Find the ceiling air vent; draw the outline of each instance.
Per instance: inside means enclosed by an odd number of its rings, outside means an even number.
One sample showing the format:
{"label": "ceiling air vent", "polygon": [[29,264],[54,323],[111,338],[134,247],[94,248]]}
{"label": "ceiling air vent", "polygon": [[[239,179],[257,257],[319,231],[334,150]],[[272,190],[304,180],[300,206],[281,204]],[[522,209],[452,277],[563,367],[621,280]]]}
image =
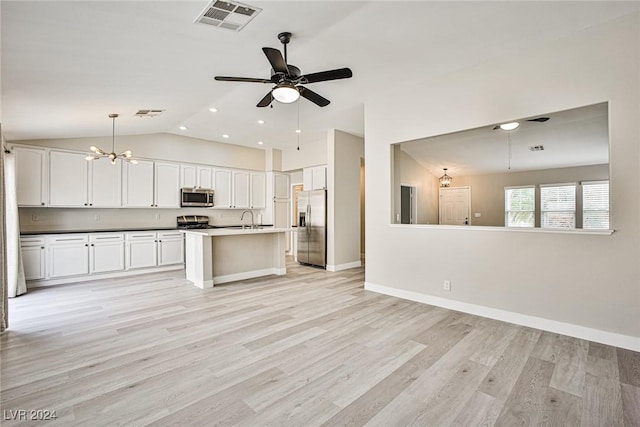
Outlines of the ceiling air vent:
{"label": "ceiling air vent", "polygon": [[155,117],[159,115],[165,111],[166,110],[156,109],[142,109],[137,111],[134,115],[134,116],[139,117]]}
{"label": "ceiling air vent", "polygon": [[544,151],[544,146],[542,145],[537,145],[535,146],[529,146],[529,150],[533,152]]}
{"label": "ceiling air vent", "polygon": [[196,19],[193,23],[201,23],[235,31],[239,31],[251,21],[262,9],[233,1],[226,1],[214,0],[208,5]]}

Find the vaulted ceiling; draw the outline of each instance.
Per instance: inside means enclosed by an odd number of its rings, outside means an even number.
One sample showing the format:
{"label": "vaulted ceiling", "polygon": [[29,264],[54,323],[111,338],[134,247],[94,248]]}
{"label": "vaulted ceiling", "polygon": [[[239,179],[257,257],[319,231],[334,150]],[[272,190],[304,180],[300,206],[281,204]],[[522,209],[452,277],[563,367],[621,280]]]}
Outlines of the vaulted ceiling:
{"label": "vaulted ceiling", "polygon": [[[639,9],[638,2],[450,2],[249,1],[250,5],[264,9],[241,32],[235,32],[193,22],[210,2],[206,1],[1,1],[1,52],[2,122],[6,140],[103,136],[112,134],[109,113],[122,114],[117,123],[117,134],[173,133],[247,146],[284,148],[296,146],[296,128],[301,127],[300,144],[312,143],[325,137],[327,128],[335,128],[363,136],[365,107],[367,100],[398,82],[419,81],[464,69],[502,55],[512,55]],[[276,35],[285,30],[294,34],[288,49],[289,61],[307,73],[349,66],[355,75],[350,79],[318,83],[308,86],[332,102],[323,109],[305,100],[286,105],[274,102],[273,108],[256,108],[256,103],[270,90],[267,84],[217,82],[212,77],[222,75],[269,78],[270,66],[261,50],[262,46],[281,48]],[[151,118],[133,117],[138,109],[163,109],[163,115]]]}

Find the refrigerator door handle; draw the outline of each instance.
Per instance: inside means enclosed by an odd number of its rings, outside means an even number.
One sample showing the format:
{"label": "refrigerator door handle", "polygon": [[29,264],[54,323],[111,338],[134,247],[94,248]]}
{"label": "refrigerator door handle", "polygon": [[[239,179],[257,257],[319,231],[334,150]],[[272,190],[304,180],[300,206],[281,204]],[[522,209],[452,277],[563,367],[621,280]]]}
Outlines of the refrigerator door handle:
{"label": "refrigerator door handle", "polygon": [[311,205],[307,205],[306,208],[306,214],[307,218],[306,225],[307,234],[310,234],[311,216]]}

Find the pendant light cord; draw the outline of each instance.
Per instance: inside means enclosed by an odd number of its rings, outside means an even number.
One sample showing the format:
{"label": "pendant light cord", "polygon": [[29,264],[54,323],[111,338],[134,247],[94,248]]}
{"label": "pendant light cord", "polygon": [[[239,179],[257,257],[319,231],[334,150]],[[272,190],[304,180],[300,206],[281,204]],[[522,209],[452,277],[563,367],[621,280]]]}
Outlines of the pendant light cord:
{"label": "pendant light cord", "polygon": [[[299,101],[297,104],[297,126],[296,130],[297,136],[297,149],[299,152],[300,148],[300,103]],[[285,47],[286,49],[286,44]]]}
{"label": "pendant light cord", "polygon": [[112,119],[112,153],[115,153],[115,121],[116,117],[114,116]]}
{"label": "pendant light cord", "polygon": [[508,135],[508,170],[511,170],[512,150],[511,137],[511,133],[509,130]]}

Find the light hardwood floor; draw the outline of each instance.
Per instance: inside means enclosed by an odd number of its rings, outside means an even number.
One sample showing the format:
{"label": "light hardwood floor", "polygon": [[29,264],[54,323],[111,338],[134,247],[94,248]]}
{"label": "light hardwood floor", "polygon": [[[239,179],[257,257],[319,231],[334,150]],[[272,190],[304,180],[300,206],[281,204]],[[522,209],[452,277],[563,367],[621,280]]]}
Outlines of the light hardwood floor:
{"label": "light hardwood floor", "polygon": [[[363,291],[363,269],[333,273],[289,263],[288,274],[227,284],[203,291],[189,284],[180,271],[38,289],[10,301],[10,330],[0,337],[2,425],[176,425],[183,426],[240,425],[306,426],[321,425],[422,426],[539,425],[562,426],[640,426],[640,354],[595,343]],[[22,423],[10,420],[19,411],[41,410],[55,410],[57,418],[47,423],[33,420]]]}

